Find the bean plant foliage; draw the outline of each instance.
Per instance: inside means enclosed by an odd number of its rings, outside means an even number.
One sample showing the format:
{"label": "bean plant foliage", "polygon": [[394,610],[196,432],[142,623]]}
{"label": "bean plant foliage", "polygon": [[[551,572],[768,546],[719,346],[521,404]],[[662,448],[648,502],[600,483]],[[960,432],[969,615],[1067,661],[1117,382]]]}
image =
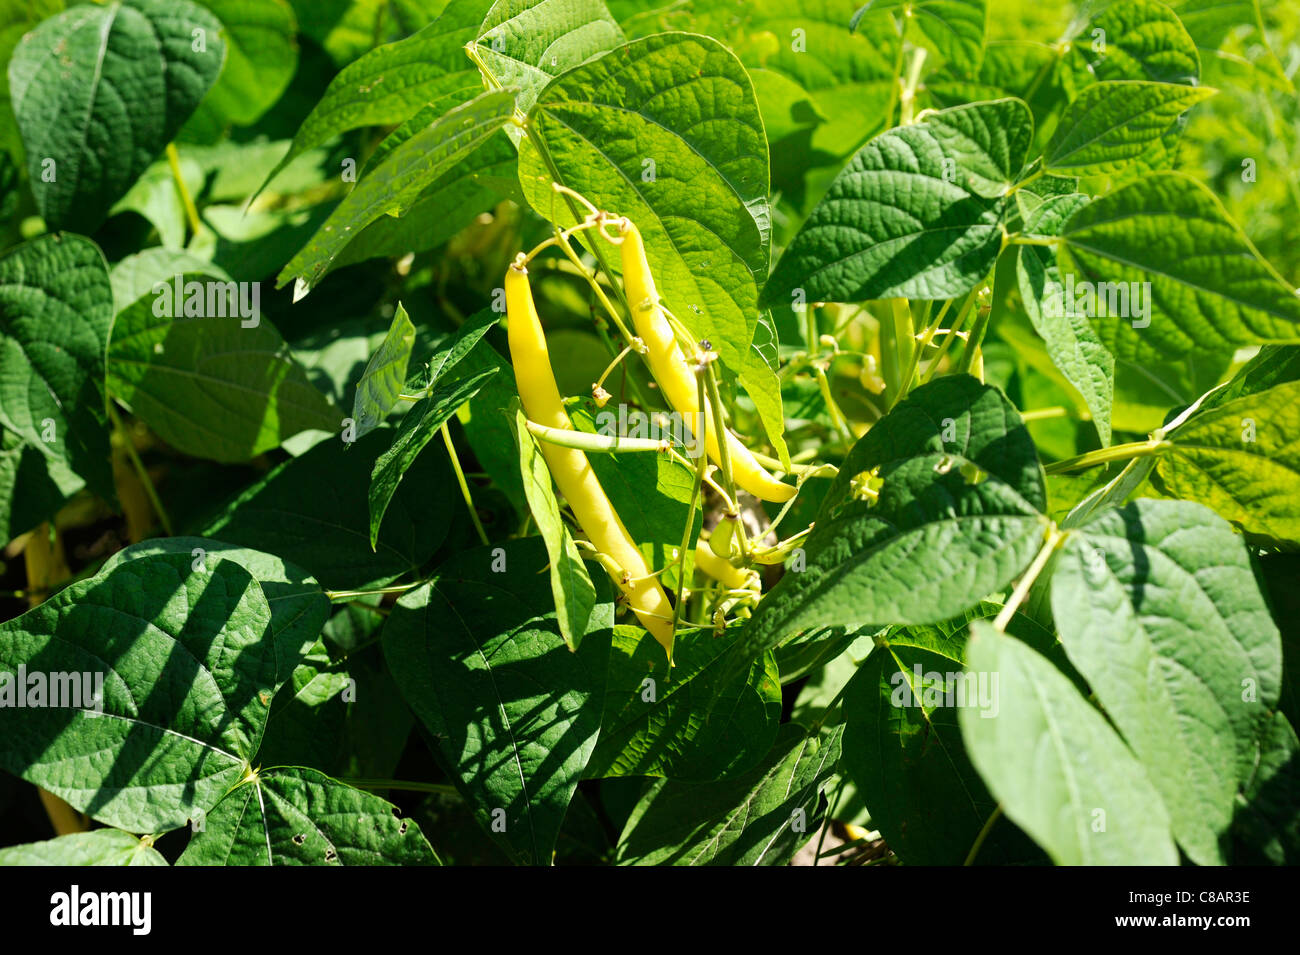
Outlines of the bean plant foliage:
{"label": "bean plant foliage", "polygon": [[984,0],[445,0],[6,0],[0,7],[0,805],[0,863],[71,865],[629,865],[1286,864],[1300,860],[1299,614],[1300,530],[1300,117],[1294,85],[1300,22],[1284,2],[989,3]]}

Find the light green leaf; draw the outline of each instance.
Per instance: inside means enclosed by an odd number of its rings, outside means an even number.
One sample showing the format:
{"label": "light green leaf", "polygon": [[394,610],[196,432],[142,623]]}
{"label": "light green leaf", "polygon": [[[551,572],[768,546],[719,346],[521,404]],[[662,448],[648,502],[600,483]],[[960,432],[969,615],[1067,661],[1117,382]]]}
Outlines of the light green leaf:
{"label": "light green leaf", "polygon": [[998,713],[966,707],[959,712],[961,730],[970,758],[1009,819],[1027,832],[1059,865],[1175,865],[1178,861],[1167,812],[1145,770],[1103,718],[1053,665],[1018,639],[998,633],[989,623],[976,621],[967,648],[967,671],[997,681]]}
{"label": "light green leaf", "polygon": [[519,450],[520,471],[530,510],[545,543],[550,560],[550,578],[560,632],[570,649],[576,651],[586,632],[596,601],[596,591],[576,546],[563,521],[553,488],[550,473],[533,436],[527,429],[527,418],[521,406],[517,407],[511,423]]}
{"label": "light green leaf", "polygon": [[391,512],[379,527],[372,550],[366,496],[374,463],[393,433],[383,428],[349,446],[335,439],[323,441],[301,456],[285,462],[223,506],[204,531],[208,537],[275,554],[304,568],[329,589],[344,590],[383,586],[404,573],[413,572],[431,556],[445,537],[454,498],[454,482],[444,459],[431,455],[412,462],[406,472],[410,483],[388,502]]}
{"label": "light green leaf", "polygon": [[109,441],[103,408],[104,355],[113,311],[113,295],[106,264],[98,247],[88,239],[73,235],[47,235],[23,244],[0,255],[0,425],[48,458],[77,473],[102,496],[113,498],[113,484],[109,462]]}
{"label": "light green leaf", "polygon": [[723,637],[708,629],[677,630],[671,672],[664,672],[662,650],[641,628],[621,626],[614,629],[600,738],[587,769],[587,777],[659,776],[684,780],[707,781],[730,777],[751,767],[767,753],[774,740],[781,711],[779,672],[770,652],[753,661],[751,668],[732,679],[725,671],[725,654],[736,637],[736,627]]}
{"label": "light green leaf", "polygon": [[253,199],[296,157],[347,131],[368,126],[397,125],[416,113],[425,104],[451,94],[467,101],[482,89],[482,83],[463,49],[476,38],[479,25],[490,5],[489,0],[452,0],[436,20],[408,38],[375,48],[340,71],[300,127],[288,151],[253,195]]}
{"label": "light green leaf", "polygon": [[1068,105],[1044,156],[1045,167],[1052,173],[1081,176],[1115,174],[1143,154],[1152,143],[1160,139],[1188,109],[1218,92],[1208,87],[1124,80],[1100,82],[1087,87]]}
{"label": "light green leaf", "polygon": [[[102,5],[80,5],[44,21],[20,40],[7,69],[14,108],[26,151],[30,182],[39,212],[50,227],[92,233],[115,203],[165,148],[217,78],[226,52],[215,17],[189,0],[129,0]],[[192,30],[205,30],[204,50],[195,51]]]}
{"label": "light green leaf", "polygon": [[1052,576],[1052,609],[1067,653],[1145,768],[1169,812],[1179,845],[1200,865],[1224,862],[1219,842],[1232,820],[1235,793],[1252,775],[1258,743],[1278,698],[1281,679],[1281,640],[1254,578],[1248,550],[1227,524],[1199,505],[1187,502],[1139,500],[1122,509],[1107,511],[1072,534]]}
{"label": "light green leaf", "polygon": [[[259,314],[258,301],[234,283],[224,283],[188,272],[118,312],[109,337],[107,380],[109,392],[125,403],[163,439],[184,453],[221,462],[244,461],[272,448],[306,429],[337,433],[342,415],[309,381],[276,329]],[[178,282],[185,315],[175,317]]]}
{"label": "light green leaf", "polygon": [[823,816],[822,793],[834,775],[840,752],[843,728],[837,725],[814,737],[796,723],[782,724],[774,745],[760,764],[735,779],[703,783],[663,780],[654,784],[636,805],[619,840],[616,862],[623,865],[786,865],[797,850],[816,834]]}
{"label": "light green leaf", "polygon": [[1248,535],[1268,542],[1300,544],[1300,515],[1295,504],[1300,498],[1300,381],[1290,381],[1198,412],[1167,435],[1174,444],[1157,461],[1157,474],[1170,495],[1207,504],[1222,517],[1239,525]]}
{"label": "light green leaf", "polygon": [[850,30],[856,30],[864,17],[888,11],[904,18],[907,25],[915,24],[943,55],[964,71],[971,72],[978,70],[982,60],[984,50],[986,13],[984,0],[871,0],[859,9],[850,20]]}
{"label": "light green leaf", "polygon": [[[1103,446],[1111,443],[1111,412],[1114,388],[1114,359],[1086,317],[1068,309],[1044,308],[1042,303],[1054,290],[1063,288],[1059,267],[1051,250],[1042,246],[1025,245],[1020,248],[1017,263],[1018,284],[1025,310],[1054,364],[1083,398],[1091,415]],[[1056,235],[1073,213],[1090,202],[1087,196],[1074,194],[1046,199],[1025,218],[1024,232],[1039,235]]]}
{"label": "light green leaf", "polygon": [[987,274],[1001,248],[1006,201],[1004,197],[1020,171],[1034,129],[1029,110],[1021,100],[1007,99],[949,109],[928,115],[922,122],[888,131],[867,143],[847,164],[787,248],[764,290],[763,300],[770,305],[787,304],[793,300],[850,302],[883,298],[944,299],[962,296]]}
{"label": "light green leaf", "polygon": [[345,785],[308,768],[277,768],[262,771],[230,793],[208,814],[203,830],[196,834],[178,860],[177,865],[232,866],[285,865],[436,865],[440,862],[414,821],[400,818],[396,807],[380,798]]}
{"label": "light green leaf", "polygon": [[[181,250],[185,245],[187,222],[184,208],[172,169],[167,161],[161,160],[150,165],[125,194],[109,211],[110,217],[126,212],[135,212],[155,227],[162,245],[168,249]],[[192,159],[182,156],[180,160],[181,176],[192,195],[201,193],[204,183],[203,168]]]}
{"label": "light green leaf", "polygon": [[416,336],[416,329],[399,301],[389,330],[379,348],[373,353],[357,386],[353,408],[356,438],[362,437],[379,426],[399,399],[406,379],[408,366]]}
{"label": "light green leaf", "polygon": [[536,536],[463,552],[441,567],[433,580],[400,597],[383,630],[384,655],[403,695],[434,740],[436,750],[481,825],[516,863],[549,865],[560,825],[597,740],[609,637],[598,631],[613,627],[613,606],[607,595],[597,604],[587,635],[576,653],[567,649],[560,634],[548,579],[540,572],[548,559],[542,540]]}
{"label": "light green leaf", "polygon": [[485,308],[471,316],[451,335],[439,343],[427,365],[428,385],[436,384],[442,377],[446,375],[463,359],[472,352],[487,333],[500,319],[501,315],[490,308]]}
{"label": "light green leaf", "polygon": [[125,257],[112,266],[110,276],[115,312],[122,311],[142,298],[153,293],[159,282],[171,285],[177,276],[187,273],[206,276],[228,282],[232,278],[219,267],[178,249],[151,247]]}
{"label": "light green leaf", "polygon": [[221,37],[226,49],[226,58],[219,77],[199,107],[194,121],[220,125],[231,123],[240,126],[251,126],[278,101],[293,77],[298,63],[297,24],[293,9],[286,0],[197,0],[216,15],[221,25]]}
{"label": "light green leaf", "polygon": [[412,468],[424,448],[461,406],[471,399],[496,372],[490,368],[471,377],[451,380],[437,387],[425,398],[408,411],[394,435],[391,446],[374,461],[368,494],[370,543],[372,548],[376,546],[388,508],[403,479]]}
{"label": "light green leaf", "polygon": [[1071,45],[1065,63],[1072,73],[1075,85],[1081,87],[1096,81],[1134,80],[1195,85],[1200,75],[1200,59],[1196,45],[1176,14],[1160,0],[1119,0],[1098,13]]}
{"label": "light green leaf", "polygon": [[334,266],[335,260],[360,231],[383,215],[402,217],[414,206],[423,192],[506,123],[513,115],[513,90],[487,92],[455,108],[393,150],[384,161],[361,177],[355,188],[337,206],[317,232],[279,274],[278,287],[297,277],[310,289]]}
{"label": "light green leaf", "polygon": [[1300,298],[1257,252],[1206,186],[1178,172],[1157,172],[1125,186],[1080,209],[1064,226],[1057,260],[1066,283],[1073,274],[1078,296],[1084,296],[1083,283],[1108,283],[1098,292],[1093,322],[1103,343],[1119,360],[1159,361],[1190,352],[1230,352],[1238,345],[1300,341]]}
{"label": "light green leaf", "polygon": [[1046,496],[1035,447],[1017,412],[1001,392],[964,375],[938,379],[914,391],[857,443],[842,466],[804,546],[804,570],[790,570],[762,602],[746,628],[741,655],[751,657],[797,631],[812,627],[934,623],[951,618],[1009,583],[1027,566],[1044,541]]}
{"label": "light green leaf", "polygon": [[32,843],[0,849],[0,867],[11,866],[167,866],[167,860],[152,846],[152,842],[116,829],[101,829],[88,832],[73,833],[43,842]]}
{"label": "light green leaf", "polygon": [[[211,808],[243,775],[256,754],[272,696],[287,672],[277,677],[277,652],[267,600],[256,580],[234,560],[194,563],[190,555],[170,554],[137,558],[67,588],[24,615],[0,625],[0,733],[7,743],[0,751],[0,766],[46,789],[97,820],[127,830],[157,832],[177,828]],[[30,708],[16,709],[14,695],[23,693]],[[38,706],[33,677],[46,687]],[[19,666],[29,672],[26,687],[18,683]],[[57,691],[62,705],[51,706]]]}

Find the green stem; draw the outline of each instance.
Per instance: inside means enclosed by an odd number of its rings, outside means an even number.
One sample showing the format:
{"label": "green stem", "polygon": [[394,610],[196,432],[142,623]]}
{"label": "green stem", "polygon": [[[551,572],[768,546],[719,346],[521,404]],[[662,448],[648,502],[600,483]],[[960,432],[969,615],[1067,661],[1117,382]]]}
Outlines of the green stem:
{"label": "green stem", "polygon": [[921,357],[925,349],[929,347],[953,301],[948,299],[944,304],[935,320],[927,324],[920,341],[914,345],[909,362],[901,378],[902,385],[893,395],[889,403],[890,411],[904,395],[910,390],[912,381],[918,370]]}
{"label": "green stem", "polygon": [[995,619],[993,624],[996,629],[1003,632],[1044,567],[1064,540],[1068,534],[1056,527],[1052,526],[1043,545],[1029,567],[1018,581],[1011,596]]}
{"label": "green stem", "polygon": [[999,803],[990,815],[979,832],[974,843],[963,864],[967,866],[972,866],[979,851],[994,825],[1001,816],[1003,811],[1001,803]]}
{"label": "green stem", "polygon": [[729,498],[734,501],[738,499],[733,478],[726,430],[719,388],[714,370],[714,365],[711,361],[701,370],[708,390],[710,408],[714,419],[713,424],[717,431],[717,442],[719,454],[719,464],[722,471],[723,485],[727,490]]}
{"label": "green stem", "polygon": [[940,343],[933,358],[929,362],[923,384],[933,379],[935,372],[948,352],[952,344],[959,336],[960,331],[964,327],[970,311],[977,298],[977,293],[973,291],[968,295],[948,331]]}
{"label": "green stem", "polygon": [[137,453],[132,440],[115,408],[111,398],[106,405],[114,428],[118,431],[124,447],[167,536],[174,536],[173,528],[169,517],[161,502],[154,485]]}
{"label": "green stem", "polygon": [[449,455],[462,495],[477,533],[483,545],[489,545],[489,539],[477,514],[468,484],[457,455],[448,426],[445,422],[440,430]]}
{"label": "green stem", "polygon": [[971,374],[975,359],[978,353],[989,324],[991,313],[991,309],[978,308],[976,314],[976,318],[968,337],[957,370],[957,374]]}
{"label": "green stem", "polygon": [[1118,461],[1126,461],[1136,458],[1161,454],[1172,446],[1172,442],[1164,440],[1149,440],[1122,444],[1096,450],[1065,460],[1045,465],[1044,469],[1047,474],[1058,474]]}
{"label": "green stem", "polygon": [[174,143],[169,143],[166,148],[166,153],[170,167],[192,234],[197,235],[202,228],[197,209],[185,183],[180,165],[179,155]]}
{"label": "green stem", "polygon": [[[705,470],[709,459],[703,449],[707,438],[707,415],[700,414],[700,452],[697,459],[690,504],[678,559],[678,598],[674,605],[673,630],[675,634],[683,610],[688,600],[689,590],[684,573],[686,558],[690,548],[690,539],[694,524],[695,510],[699,503]],[[703,377],[697,377],[698,400],[702,408],[705,400],[705,383]]]}
{"label": "green stem", "polygon": [[404,593],[419,586],[421,582],[414,582],[405,584],[373,589],[347,590],[328,590],[324,591],[327,597],[334,603],[349,602],[361,597],[369,596]]}

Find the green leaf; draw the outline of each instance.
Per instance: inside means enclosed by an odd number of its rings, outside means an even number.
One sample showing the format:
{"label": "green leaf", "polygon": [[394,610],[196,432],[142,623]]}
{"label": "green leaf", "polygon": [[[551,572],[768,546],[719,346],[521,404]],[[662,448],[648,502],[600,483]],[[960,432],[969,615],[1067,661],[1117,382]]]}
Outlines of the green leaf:
{"label": "green leaf", "polygon": [[[246,301],[243,287],[184,272],[117,313],[109,338],[107,380],[110,393],[125,403],[163,439],[186,454],[223,462],[244,461],[273,448],[306,429],[337,433],[342,415],[308,379],[274,326],[260,316],[256,288]],[[172,318],[178,296],[187,314]]]}
{"label": "green leaf", "polygon": [[1068,105],[1044,156],[1045,168],[1053,173],[1082,176],[1115,174],[1144,153],[1150,144],[1160,139],[1186,110],[1218,92],[1208,87],[1124,80],[1100,82],[1087,87]]}
{"label": "green leaf", "polygon": [[177,865],[232,866],[281,865],[438,865],[439,861],[415,822],[398,817],[398,808],[380,798],[345,785],[305,767],[263,770],[230,793],[208,814],[203,830],[197,833],[178,860]]}
{"label": "green leaf", "polygon": [[1175,865],[1178,861],[1167,812],[1143,767],[1105,721],[1056,667],[1016,638],[1000,634],[988,622],[976,621],[967,648],[968,671],[997,681],[997,715],[973,708],[960,708],[959,719],[967,753],[1009,819],[1026,831],[1059,865]]}
{"label": "green leaf", "polygon": [[1021,169],[1034,127],[1028,108],[1021,100],[1007,99],[949,109],[928,115],[922,122],[888,131],[867,143],[838,175],[787,248],[765,288],[763,298],[768,305],[787,304],[793,300],[850,302],[883,298],[944,299],[962,296],[986,276],[1001,249],[1007,193]]}
{"label": "green leaf", "polygon": [[491,328],[499,322],[501,315],[490,308],[485,308],[466,319],[455,332],[439,343],[427,365],[428,385],[435,384],[446,375],[463,359],[472,352]]}
{"label": "green leaf", "polygon": [[1084,86],[1095,81],[1144,80],[1161,83],[1196,84],[1200,75],[1200,58],[1195,44],[1176,14],[1167,6],[1157,0],[1121,0],[1098,13],[1071,45],[1065,62],[1073,73],[1075,85]]}
{"label": "green leaf", "polygon": [[816,832],[822,819],[822,793],[833,776],[840,754],[842,727],[829,728],[821,735],[811,735],[800,725],[791,723],[781,725],[774,745],[759,765],[734,779],[702,783],[663,780],[654,784],[636,805],[619,839],[616,862],[623,865],[785,865]]}
{"label": "green leaf", "polygon": [[856,30],[864,16],[887,11],[896,12],[910,25],[914,23],[945,57],[965,72],[978,71],[984,54],[986,10],[984,0],[870,0],[858,10],[850,20],[850,30]]}
{"label": "green leaf", "polygon": [[383,630],[384,655],[404,697],[432,737],[438,753],[482,826],[516,863],[549,865],[561,822],[594,747],[600,727],[599,699],[603,689],[609,643],[599,631],[613,626],[613,606],[606,595],[597,605],[586,637],[575,654],[566,647],[558,629],[550,584],[541,572],[548,558],[540,538],[526,538],[458,554],[429,582],[401,596]]}
{"label": "green leaf", "polygon": [[451,94],[467,101],[482,89],[482,83],[463,50],[474,39],[489,5],[488,0],[452,0],[436,20],[408,38],[378,47],[340,70],[298,130],[288,151],[253,195],[254,200],[293,159],[346,131],[369,126],[388,126],[403,122],[426,103]]}
{"label": "green leaf", "polygon": [[0,427],[0,540],[9,541],[42,522],[53,518],[66,499],[84,487],[84,481],[64,466],[59,459],[49,458],[6,428]]}
{"label": "green leaf", "polygon": [[221,24],[221,37],[226,47],[226,58],[219,77],[199,107],[195,120],[220,125],[248,126],[255,123],[277,102],[288,87],[298,65],[297,25],[292,6],[285,0],[197,0],[214,13]]}
{"label": "green leaf", "polygon": [[[133,212],[144,218],[157,230],[160,243],[166,248],[179,250],[185,247],[187,223],[186,214],[173,171],[165,159],[151,164],[109,211],[110,217]],[[192,195],[202,193],[205,179],[202,167],[192,159],[182,155],[180,160],[181,178]]]}
{"label": "green leaf", "polygon": [[1300,740],[1287,718],[1281,712],[1273,715],[1261,743],[1258,766],[1249,786],[1240,798],[1238,815],[1235,825],[1240,837],[1249,847],[1251,858],[1236,860],[1252,864],[1260,861],[1278,865],[1294,865],[1300,857],[1300,782]]}
{"label": "green leaf", "polygon": [[1167,435],[1174,444],[1157,461],[1157,474],[1171,496],[1201,502],[1240,527],[1253,538],[1279,543],[1300,544],[1300,517],[1294,504],[1300,495],[1300,381],[1289,381],[1197,413]]}
{"label": "green leaf", "polygon": [[1261,348],[1257,354],[1238,370],[1224,387],[1207,394],[1202,402],[1198,413],[1202,413],[1239,398],[1257,394],[1277,385],[1300,380],[1300,347],[1267,345]]}
{"label": "green leaf", "polygon": [[367,495],[369,512],[369,536],[371,547],[375,549],[388,508],[403,479],[419,458],[423,449],[462,405],[471,399],[494,374],[495,370],[486,370],[470,378],[455,379],[440,385],[408,412],[393,436],[391,446],[374,461]]}
{"label": "green leaf", "polygon": [[[1066,309],[1043,308],[1043,302],[1053,289],[1064,288],[1059,267],[1051,250],[1042,246],[1025,245],[1020,248],[1017,263],[1018,284],[1026,312],[1039,336],[1043,339],[1052,362],[1083,398],[1099,434],[1102,446],[1111,444],[1111,413],[1114,389],[1114,358],[1103,344],[1087,317]],[[1025,218],[1024,232],[1041,235],[1056,235],[1071,215],[1090,201],[1085,195],[1074,194],[1046,199]]]}
{"label": "green leaf", "polygon": [[9,866],[167,866],[167,861],[148,841],[117,829],[101,829],[88,832],[73,833],[43,842],[32,843],[0,849],[0,867]]}
{"label": "green leaf", "polygon": [[353,407],[354,437],[362,437],[379,426],[399,399],[406,379],[408,366],[416,336],[416,329],[399,301],[389,330],[379,348],[373,353],[357,386]]}
{"label": "green leaf", "polygon": [[[137,558],[67,588],[24,615],[0,625],[0,671],[11,676],[0,679],[0,733],[8,741],[0,753],[0,766],[46,789],[100,822],[134,831],[159,832],[177,828],[211,808],[243,775],[256,754],[272,696],[287,672],[277,677],[277,652],[267,600],[256,580],[234,560],[202,561],[196,567],[188,555],[170,554]],[[47,687],[37,708],[17,709],[12,696],[25,693],[28,706],[35,705],[33,676]],[[20,665],[28,672],[27,687],[17,680]],[[102,679],[101,702],[93,699]],[[57,689],[62,706],[51,706]]]}
{"label": "green leaf", "polygon": [[[110,275],[115,312],[122,311],[142,298],[152,293],[159,283],[173,283],[176,275],[189,273],[218,279],[226,283],[232,278],[218,266],[181,250],[161,247],[151,247],[125,257],[113,265]],[[169,179],[169,183],[174,193],[175,185]]]}
{"label": "green leaf", "polygon": [[[963,675],[965,645],[971,620],[991,618],[1001,610],[1000,604],[985,603],[960,617],[934,625],[897,628],[884,636],[853,677],[844,694],[845,729],[843,767],[870,808],[872,824],[906,865],[959,865],[964,862],[996,806],[967,755],[958,722],[958,709],[968,707],[987,714],[997,712],[996,684]],[[1019,831],[1004,824],[992,828],[977,857],[982,864],[1037,862],[1034,850]],[[1052,635],[1018,613],[1010,623],[1016,633],[1045,650],[1055,642]]]}
{"label": "green leaf", "polygon": [[366,496],[373,468],[392,431],[378,430],[350,446],[334,439],[321,442],[301,456],[282,464],[225,505],[204,531],[206,535],[226,542],[275,554],[306,569],[330,590],[363,589],[387,584],[400,575],[413,572],[431,556],[445,537],[455,496],[454,481],[444,459],[431,455],[412,462],[408,470],[410,484],[393,497],[388,518],[375,527],[378,537],[372,550]]}
{"label": "green leaf", "polygon": [[383,215],[402,217],[415,205],[424,190],[476,149],[507,122],[513,115],[513,90],[487,92],[450,111],[392,151],[384,161],[363,176],[315,234],[278,275],[278,288],[297,276],[308,289],[315,286],[334,265],[336,259],[360,231]]}
{"label": "green leaf", "polygon": [[517,87],[520,91],[516,105],[526,113],[535,102],[538,94],[551,79],[600,54],[620,46],[624,42],[623,32],[601,0],[498,0],[488,12],[479,28],[475,52],[478,60],[499,85]]}
{"label": "green leaf", "polygon": [[[1107,283],[1105,288],[1129,294],[1113,296],[1120,308],[1102,307],[1100,288],[1093,322],[1103,343],[1119,359],[1159,361],[1191,352],[1229,352],[1238,345],[1300,341],[1300,298],[1257,252],[1206,186],[1178,172],[1157,172],[1119,189],[1078,210],[1064,226],[1057,260],[1067,283],[1073,273],[1078,296],[1084,296],[1083,283]],[[1135,307],[1140,292],[1142,309]]]}
{"label": "green leaf", "polygon": [[575,543],[563,521],[553,488],[550,473],[533,436],[527,429],[527,418],[522,407],[517,407],[512,425],[519,450],[520,471],[530,510],[545,543],[550,561],[550,580],[561,634],[570,649],[576,651],[586,632],[596,601],[596,591]]}
{"label": "green leaf", "polygon": [[529,202],[540,215],[570,221],[569,211],[549,186],[554,177],[596,204],[637,223],[663,301],[697,338],[707,338],[733,372],[746,367],[758,313],[755,278],[767,268],[767,249],[751,204],[765,218],[769,176],[768,156],[761,118],[747,72],[734,55],[714,39],[690,34],[659,34],[631,42],[554,80],[544,91],[530,115],[531,138],[521,145],[519,178]]}
{"label": "green leaf", "polygon": [[797,631],[812,627],[936,623],[954,616],[1010,583],[1027,566],[1042,545],[1047,526],[1044,481],[1034,445],[1018,414],[1000,391],[966,376],[941,378],[917,389],[858,441],[843,464],[804,547],[804,570],[790,570],[765,598],[746,627],[743,654],[752,656]]}
{"label": "green leaf", "polygon": [[724,672],[725,655],[736,635],[733,627],[728,638],[716,636],[711,629],[677,630],[671,672],[664,672],[662,649],[639,628],[619,626],[614,629],[600,738],[587,769],[587,777],[661,776],[673,779],[707,781],[735,776],[765,756],[774,741],[781,710],[779,673],[770,651],[754,661],[749,670],[733,678]]}
{"label": "green leaf", "polygon": [[[226,54],[217,19],[189,0],[128,0],[104,5],[79,5],[42,22],[19,42],[7,69],[14,108],[26,151],[30,181],[38,209],[50,228],[92,233],[115,203],[165,148],[217,78]],[[204,49],[196,51],[193,30],[204,30]]]}
{"label": "green leaf", "polygon": [[100,250],[92,241],[75,235],[48,235],[23,244],[0,256],[0,424],[48,459],[74,471],[102,495],[112,500],[113,492],[103,394],[104,356],[113,310],[113,296],[107,268]]}
{"label": "green leaf", "polygon": [[1052,607],[1064,648],[1142,764],[1169,812],[1179,845],[1199,864],[1222,864],[1220,841],[1231,822],[1236,791],[1252,774],[1258,741],[1277,702],[1281,679],[1281,641],[1255,580],[1248,551],[1229,526],[1200,505],[1184,502],[1139,500],[1120,510],[1107,511],[1070,536],[1052,578]]}

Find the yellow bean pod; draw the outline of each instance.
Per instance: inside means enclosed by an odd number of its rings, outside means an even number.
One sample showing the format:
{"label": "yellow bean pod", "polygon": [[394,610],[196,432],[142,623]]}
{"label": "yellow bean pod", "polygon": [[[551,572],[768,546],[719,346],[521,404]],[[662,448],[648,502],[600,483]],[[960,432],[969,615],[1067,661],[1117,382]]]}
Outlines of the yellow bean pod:
{"label": "yellow bean pod", "polygon": [[[700,411],[709,417],[704,424],[707,450],[710,459],[720,464],[721,454],[711,407],[706,398],[701,408],[693,366],[699,362],[698,353],[688,356],[683,352],[668,320],[662,310],[639,230],[625,219],[622,234],[621,253],[625,290],[631,310],[636,334],[647,346],[647,361],[669,404],[680,414],[691,416],[690,425],[695,430],[700,424]],[[795,495],[796,488],[778,480],[763,468],[748,449],[729,429],[725,433],[733,480],[737,485],[758,498],[776,503],[783,503]]]}
{"label": "yellow bean pod", "polygon": [[[555,483],[593,545],[623,570],[626,579],[614,581],[628,596],[628,603],[642,624],[666,650],[671,662],[674,632],[672,606],[657,578],[650,575],[650,569],[612,506],[583,451],[541,441],[541,450]],[[546,342],[532,296],[526,269],[512,264],[505,277],[509,348],[522,404],[529,419],[552,429],[573,430],[556,384]]]}
{"label": "yellow bean pod", "polygon": [[751,573],[719,557],[704,543],[699,543],[695,551],[695,566],[704,573],[718,581],[731,590],[749,590],[754,579]]}

